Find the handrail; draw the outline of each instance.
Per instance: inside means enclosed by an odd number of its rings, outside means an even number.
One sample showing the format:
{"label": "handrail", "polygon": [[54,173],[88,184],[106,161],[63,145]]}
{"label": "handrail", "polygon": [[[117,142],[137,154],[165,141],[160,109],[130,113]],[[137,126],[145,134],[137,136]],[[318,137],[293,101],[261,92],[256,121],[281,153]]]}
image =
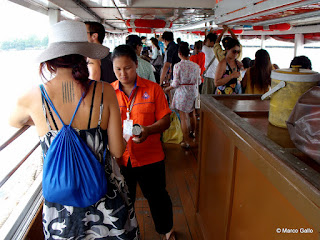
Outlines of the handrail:
{"label": "handrail", "polygon": [[27,159],[35,150],[40,144],[39,141],[31,150],[17,165],[2,179],[0,183],[0,189],[7,181],[17,170]]}
{"label": "handrail", "polygon": [[29,125],[26,125],[21,128],[11,137],[4,143],[0,146],[0,151],[1,151],[16,139],[30,127]]}
{"label": "handrail", "polygon": [[[34,217],[36,212],[43,201],[42,191],[41,176],[38,176],[33,185],[31,186],[30,191],[27,195],[24,195],[24,200],[28,199],[27,202],[19,203],[18,207],[17,214],[10,215],[10,218],[5,219],[5,223],[9,223],[2,226],[0,233],[1,234],[0,239],[17,239],[21,240],[25,238],[26,233]],[[38,141],[34,146],[10,172],[6,176],[1,179],[0,184],[0,188],[4,185],[21,166],[39,146],[40,142]],[[31,126],[24,126],[18,130],[5,142],[0,146],[0,152],[4,149],[9,145],[27,130]],[[32,197],[29,199],[30,195]]]}

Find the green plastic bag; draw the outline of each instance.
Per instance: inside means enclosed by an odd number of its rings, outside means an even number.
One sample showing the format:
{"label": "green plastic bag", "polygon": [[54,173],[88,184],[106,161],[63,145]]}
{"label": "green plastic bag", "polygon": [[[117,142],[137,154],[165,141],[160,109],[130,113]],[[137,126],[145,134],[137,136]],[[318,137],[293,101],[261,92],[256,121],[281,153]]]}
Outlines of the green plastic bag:
{"label": "green plastic bag", "polygon": [[170,126],[167,130],[163,132],[162,137],[162,141],[165,143],[172,143],[179,144],[182,142],[183,138],[183,133],[182,133],[180,121],[175,112],[172,112],[170,116]]}

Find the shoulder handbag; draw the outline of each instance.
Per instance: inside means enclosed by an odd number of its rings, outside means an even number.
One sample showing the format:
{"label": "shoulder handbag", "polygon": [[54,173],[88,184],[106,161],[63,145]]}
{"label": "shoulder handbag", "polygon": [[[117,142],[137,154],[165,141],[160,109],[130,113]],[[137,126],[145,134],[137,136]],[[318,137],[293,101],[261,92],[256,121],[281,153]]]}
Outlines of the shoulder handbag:
{"label": "shoulder handbag", "polygon": [[196,83],[196,87],[197,95],[195,101],[195,109],[200,109],[200,97],[199,86],[199,82]]}
{"label": "shoulder handbag", "polygon": [[153,59],[151,62],[152,65],[155,66],[163,66],[163,59],[162,55],[158,54],[156,59]]}

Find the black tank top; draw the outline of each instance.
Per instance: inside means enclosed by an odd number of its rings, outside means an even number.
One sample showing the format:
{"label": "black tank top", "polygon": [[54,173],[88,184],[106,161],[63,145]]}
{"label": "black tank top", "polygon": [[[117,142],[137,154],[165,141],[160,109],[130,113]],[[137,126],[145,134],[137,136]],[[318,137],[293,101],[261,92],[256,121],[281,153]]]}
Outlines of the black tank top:
{"label": "black tank top", "polygon": [[101,60],[101,81],[102,81],[110,83],[115,82],[113,81],[117,80],[113,70],[113,64],[111,60],[110,61],[110,57],[111,53]]}

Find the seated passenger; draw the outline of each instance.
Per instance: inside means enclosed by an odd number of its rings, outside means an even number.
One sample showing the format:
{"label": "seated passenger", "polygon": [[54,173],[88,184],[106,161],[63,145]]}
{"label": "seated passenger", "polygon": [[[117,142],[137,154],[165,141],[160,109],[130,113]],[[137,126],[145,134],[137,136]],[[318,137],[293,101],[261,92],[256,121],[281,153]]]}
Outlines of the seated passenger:
{"label": "seated passenger", "polygon": [[269,90],[271,82],[271,78],[270,77],[272,69],[272,63],[271,65],[270,57],[267,51],[263,49],[261,49],[256,52],[254,66],[248,69],[242,81],[242,88],[245,89],[244,93],[247,94],[263,94]]}
{"label": "seated passenger", "polygon": [[308,57],[301,55],[303,56],[299,56],[293,57],[295,58],[291,61],[290,65],[290,69],[293,66],[298,65],[302,67],[300,68],[308,69],[312,70],[312,67],[310,59]]}
{"label": "seated passenger", "polygon": [[251,67],[250,65],[251,61],[252,60],[248,57],[246,57],[241,60],[243,61],[241,61],[245,70]]}

